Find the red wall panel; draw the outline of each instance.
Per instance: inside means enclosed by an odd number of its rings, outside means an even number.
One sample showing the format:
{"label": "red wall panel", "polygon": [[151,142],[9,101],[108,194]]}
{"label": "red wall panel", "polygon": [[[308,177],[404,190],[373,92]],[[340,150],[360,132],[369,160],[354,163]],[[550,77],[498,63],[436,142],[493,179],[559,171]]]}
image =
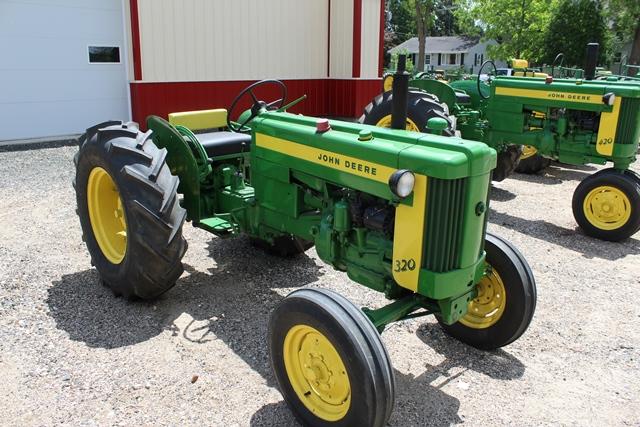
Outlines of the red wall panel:
{"label": "red wall panel", "polygon": [[[149,115],[157,115],[165,118],[172,112],[217,108],[228,108],[236,95],[254,81],[218,81],[214,82],[166,82],[152,83],[134,82],[130,83],[133,119],[144,127],[145,118]],[[288,80],[283,81],[287,87],[289,101],[306,94],[307,98],[289,111],[314,116],[355,117],[359,116],[364,108],[381,90],[381,80],[329,79],[311,79],[307,80]],[[265,85],[255,91],[257,98],[269,101],[280,98],[280,93],[276,85]],[[250,97],[247,95],[234,113],[234,117],[250,106]]]}

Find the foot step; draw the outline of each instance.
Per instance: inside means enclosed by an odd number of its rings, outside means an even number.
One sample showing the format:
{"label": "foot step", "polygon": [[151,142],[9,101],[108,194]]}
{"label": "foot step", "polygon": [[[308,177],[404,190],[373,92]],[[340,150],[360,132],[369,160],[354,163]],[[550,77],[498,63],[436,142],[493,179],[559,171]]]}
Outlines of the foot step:
{"label": "foot step", "polygon": [[198,223],[194,224],[195,226],[203,229],[213,233],[217,235],[225,235],[230,234],[234,232],[234,225],[230,222],[225,219],[218,217],[212,217],[210,218],[203,219]]}

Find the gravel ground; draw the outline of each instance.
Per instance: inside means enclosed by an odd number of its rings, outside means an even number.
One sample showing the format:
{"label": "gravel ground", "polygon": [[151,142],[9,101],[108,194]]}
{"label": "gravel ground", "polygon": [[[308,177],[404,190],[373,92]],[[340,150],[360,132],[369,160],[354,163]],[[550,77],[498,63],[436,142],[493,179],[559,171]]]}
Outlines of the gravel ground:
{"label": "gravel ground", "polygon": [[[290,291],[301,286],[324,287],[336,290],[360,306],[375,306],[384,302],[376,293],[349,282],[345,275],[325,266],[312,250],[294,260],[283,260],[261,254],[243,238],[222,240],[187,225],[184,230],[190,247],[184,259],[186,270],[176,287],[156,302],[128,303],[101,286],[82,241],[71,184],[73,147],[0,153],[0,222],[0,425],[296,425],[275,386],[269,366],[265,338],[269,311]],[[497,352],[481,352],[446,337],[432,319],[424,318],[393,325],[382,335],[394,364],[397,387],[396,403],[390,426],[467,424],[474,425],[640,425],[640,308],[640,234],[618,245],[587,238],[577,230],[570,209],[571,194],[578,182],[596,169],[591,167],[565,169],[554,165],[542,176],[517,175],[495,186],[489,229],[511,240],[525,254],[535,274],[538,287],[538,307],[530,328],[520,340]]]}

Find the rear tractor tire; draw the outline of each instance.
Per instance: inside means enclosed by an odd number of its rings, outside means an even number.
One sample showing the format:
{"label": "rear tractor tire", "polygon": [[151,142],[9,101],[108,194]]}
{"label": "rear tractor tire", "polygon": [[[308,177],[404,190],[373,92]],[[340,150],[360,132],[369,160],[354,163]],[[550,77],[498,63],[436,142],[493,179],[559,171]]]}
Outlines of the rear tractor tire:
{"label": "rear tractor tire", "polygon": [[[455,132],[452,121],[449,116],[448,106],[439,102],[432,94],[420,91],[410,90],[408,96],[408,107],[406,123],[406,130],[428,133],[427,124],[430,118],[443,118],[449,123],[448,127],[443,131],[442,136],[453,136]],[[385,92],[379,95],[365,108],[364,113],[359,119],[360,123],[389,128],[391,125],[393,92]],[[509,145],[498,154],[496,169],[493,171],[492,180],[497,181],[502,181],[514,171],[518,164],[521,152],[521,146]]]}
{"label": "rear tractor tire", "polygon": [[272,255],[284,258],[292,257],[302,253],[314,246],[314,242],[306,240],[293,236],[289,236],[288,235],[276,237],[273,241],[273,243],[259,238],[251,238],[251,242],[255,247],[259,248]]}
{"label": "rear tractor tire", "polygon": [[188,246],[182,235],[182,228],[187,212],[179,205],[177,197],[178,178],[172,175],[166,162],[167,149],[158,149],[151,139],[151,132],[143,134],[134,123],[106,122],[89,129],[80,139],[80,148],[74,159],[76,170],[74,185],[76,191],[77,209],[85,242],[92,260],[106,286],[112,289],[115,294],[130,298],[152,299],[158,296],[172,287],[183,271],[181,260]]}
{"label": "rear tractor tire", "polygon": [[[431,95],[425,92],[410,90],[408,94],[408,109],[406,123],[406,130],[427,133],[427,123],[429,119],[438,117],[446,120],[449,124],[442,134],[445,136],[454,136],[454,130],[452,127],[452,121],[449,117],[448,106],[439,102]],[[379,95],[370,103],[364,108],[364,113],[359,119],[360,123],[382,127],[391,127],[392,102],[393,96],[393,92],[385,92]]]}
{"label": "rear tractor tire", "polygon": [[475,299],[469,302],[466,315],[453,325],[440,324],[447,334],[467,344],[483,350],[491,350],[505,346],[517,340],[527,329],[535,311],[537,293],[533,274],[525,259],[516,248],[507,241],[497,236],[487,233],[485,242],[486,262],[489,267],[487,274],[477,285],[478,294]]}
{"label": "rear tractor tire", "polygon": [[612,169],[604,169],[586,178],[579,184],[574,192],[572,203],[573,214],[576,221],[587,235],[600,239],[615,242],[623,240],[631,236],[640,230],[640,177],[632,171],[623,171]]}
{"label": "rear tractor tire", "polygon": [[362,311],[343,297],[331,291],[319,289],[301,289],[291,293],[275,308],[270,319],[268,340],[272,368],[283,397],[298,420],[305,426],[367,426],[380,427],[386,425],[393,408],[395,387],[392,367],[386,350],[375,327]]}
{"label": "rear tractor tire", "polygon": [[534,174],[539,172],[547,168],[551,164],[551,159],[546,158],[537,153],[537,149],[531,146],[524,146],[522,152],[519,163],[515,169],[516,172],[527,174]]}
{"label": "rear tractor tire", "polygon": [[497,182],[501,182],[513,173],[517,169],[522,151],[521,146],[515,145],[507,145],[502,151],[498,152],[496,167],[493,171],[492,180]]}

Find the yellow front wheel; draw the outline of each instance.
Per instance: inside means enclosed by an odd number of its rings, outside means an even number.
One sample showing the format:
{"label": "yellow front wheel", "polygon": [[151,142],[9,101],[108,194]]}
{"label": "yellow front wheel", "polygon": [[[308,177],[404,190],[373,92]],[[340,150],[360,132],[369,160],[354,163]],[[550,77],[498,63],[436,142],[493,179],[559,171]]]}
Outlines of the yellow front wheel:
{"label": "yellow front wheel", "polygon": [[351,400],[351,386],[344,363],[331,341],[322,333],[313,327],[303,324],[298,324],[289,329],[285,338],[283,349],[283,355],[286,371],[289,381],[297,396],[307,409],[320,418],[327,421],[336,421],[342,419],[349,411]]}
{"label": "yellow front wheel", "polygon": [[634,174],[612,169],[605,169],[587,178],[580,183],[574,192],[572,204],[575,219],[587,235],[610,241],[618,241],[628,238],[640,230],[640,180]]}
{"label": "yellow front wheel", "polygon": [[536,304],[536,286],[532,271],[521,253],[507,241],[497,236],[487,233],[485,245],[487,267],[485,276],[476,286],[477,296],[468,303],[467,312],[457,323],[450,325],[440,324],[448,334],[461,341],[481,349],[494,349],[510,344],[521,336],[527,329],[532,319]]}
{"label": "yellow front wheel", "polygon": [[324,425],[350,426],[354,425],[381,426],[385,425],[391,413],[394,399],[394,384],[393,371],[385,348],[376,329],[363,312],[341,296],[331,291],[319,289],[301,289],[290,294],[276,308],[272,314],[269,329],[269,343],[272,368],[284,398],[297,418],[305,425],[317,426]]}

